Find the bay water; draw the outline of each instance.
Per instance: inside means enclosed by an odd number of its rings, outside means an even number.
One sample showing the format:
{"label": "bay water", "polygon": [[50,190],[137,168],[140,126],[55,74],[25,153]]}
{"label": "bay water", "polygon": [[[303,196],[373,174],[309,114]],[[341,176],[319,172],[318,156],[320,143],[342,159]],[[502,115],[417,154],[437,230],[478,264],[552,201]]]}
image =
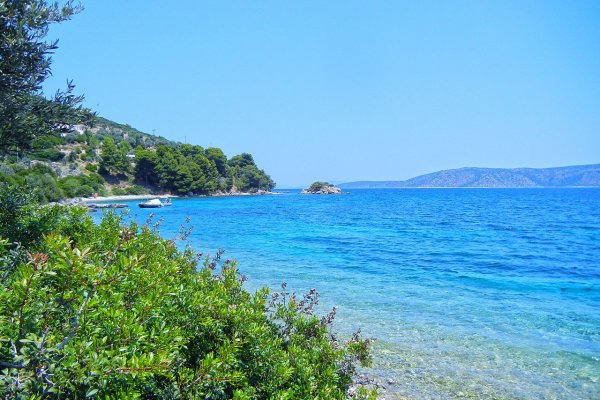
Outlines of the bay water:
{"label": "bay water", "polygon": [[143,223],[151,212],[162,221],[159,230],[164,238],[174,238],[188,216],[193,229],[186,243],[204,254],[224,249],[226,258],[237,259],[240,272],[249,278],[246,285],[250,291],[266,285],[276,291],[286,281],[288,290],[303,293],[315,287],[321,295],[320,312],[324,314],[335,305],[338,309],[334,329],[346,337],[359,328],[365,336],[374,336],[374,367],[363,371],[383,385],[382,398],[437,399],[600,399],[600,189],[401,189],[355,190],[343,195],[299,195],[297,191],[280,191],[278,195],[175,199],[172,206],[154,210],[140,209],[131,201],[129,217]]}

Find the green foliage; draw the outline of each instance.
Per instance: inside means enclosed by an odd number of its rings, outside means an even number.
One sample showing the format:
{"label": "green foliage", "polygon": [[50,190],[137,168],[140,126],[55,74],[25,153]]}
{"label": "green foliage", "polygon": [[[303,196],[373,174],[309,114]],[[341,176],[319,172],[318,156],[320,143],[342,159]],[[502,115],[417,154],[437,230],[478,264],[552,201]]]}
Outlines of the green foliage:
{"label": "green foliage", "polygon": [[131,162],[127,156],[128,151],[128,147],[121,142],[120,141],[119,146],[116,145],[112,138],[108,137],[104,139],[101,150],[101,155],[100,170],[110,174],[118,175],[121,174],[127,174],[131,172]]}
{"label": "green foliage", "polygon": [[40,218],[36,218],[37,212],[36,204],[34,201],[33,196],[19,187],[0,184],[0,238],[9,239],[13,242],[20,243],[25,246],[38,241],[43,233],[43,229],[40,229]]}
{"label": "green foliage", "polygon": [[[73,95],[74,86],[68,81],[66,91],[58,91],[50,100],[42,96],[42,84],[51,73],[51,55],[57,48],[57,41],[45,42],[50,25],[67,20],[82,9],[70,0],[54,3],[41,0],[0,1],[0,154],[6,155],[5,160],[19,162],[30,159],[52,162],[61,161],[71,169],[79,168],[79,161],[99,161],[99,171],[113,183],[130,178],[133,171],[137,183],[180,194],[210,194],[220,190],[238,190],[249,192],[272,189],[274,183],[267,174],[257,168],[251,155],[245,153],[228,161],[221,149],[178,144],[157,136],[145,134],[125,124],[119,124],[96,116],[80,106],[84,97]],[[57,185],[55,177],[41,176],[21,178],[0,172],[0,181],[19,185],[44,187],[39,196],[42,201],[56,200],[64,196],[87,195],[102,188],[88,182],[80,182],[82,187],[75,187],[78,179],[66,178]],[[98,128],[81,133],[71,130],[76,123],[90,127],[98,123]],[[132,149],[140,147],[135,162],[128,157]],[[102,139],[100,161],[96,152],[100,145]],[[58,146],[69,144],[64,153]]]}
{"label": "green foliage", "polygon": [[89,163],[91,164],[86,164],[86,166],[84,168],[88,171],[96,173],[98,170],[98,166],[95,164],[93,164]]}
{"label": "green foliage", "polygon": [[259,170],[250,154],[246,153],[242,153],[231,158],[228,163],[229,169],[229,174],[231,185],[243,192],[255,192],[259,190],[271,191],[275,186],[275,182],[266,174],[264,170]]}
{"label": "green foliage", "polygon": [[206,149],[205,152],[206,157],[212,162],[213,162],[220,176],[227,176],[227,158],[223,152],[220,148],[211,147]]}
{"label": "green foliage", "polygon": [[19,169],[17,172],[17,174],[24,176],[32,174],[40,175],[43,174],[47,174],[54,178],[56,178],[56,174],[55,173],[51,168],[44,164],[40,163],[36,163],[27,168]]}
{"label": "green foliage", "polygon": [[127,124],[120,124],[101,117],[96,117],[95,124],[97,127],[97,131],[96,136],[102,139],[105,137],[110,137],[117,143],[123,141],[127,141],[131,148],[135,148],[139,146],[145,149],[152,148],[162,145],[173,146],[175,143],[159,136],[144,133],[134,128]]}
{"label": "green foliage", "polygon": [[[368,343],[357,334],[345,342],[332,335],[329,327],[335,312],[320,319],[311,311],[319,298],[314,289],[301,299],[285,291],[271,294],[265,289],[252,294],[244,290],[235,262],[221,260],[221,252],[197,266],[200,257],[189,250],[179,251],[173,241],[161,239],[148,226],[122,225],[122,220],[114,214],[108,214],[95,226],[82,208],[57,208],[46,219],[56,230],[27,231],[20,239],[33,235],[21,257],[0,265],[0,398],[35,398],[258,399],[346,399],[358,363],[369,364]],[[44,209],[31,207],[19,197],[17,211],[9,216],[13,224],[23,219],[39,223]],[[10,257],[8,245],[0,239],[0,261]],[[0,237],[15,241],[14,233],[0,229]]]}
{"label": "green foliage", "polygon": [[148,192],[148,190],[138,185],[134,185],[126,188],[126,194],[135,195],[140,195],[147,194]]}
{"label": "green foliage", "polygon": [[8,183],[9,185],[18,186],[23,190],[32,193],[36,200],[43,203],[60,200],[64,197],[62,190],[58,187],[55,173],[52,169],[40,163],[36,163],[28,168],[24,168],[15,164],[14,168],[6,165],[1,165],[0,172],[0,182]]}
{"label": "green foliage", "polygon": [[40,244],[44,237],[51,232],[62,232],[74,238],[80,237],[85,229],[90,229],[92,223],[90,219],[81,218],[87,213],[74,210],[70,213],[65,213],[61,206],[53,205],[40,206],[38,201],[33,193],[21,187],[10,186],[5,184],[0,184],[0,239],[7,239],[11,243],[18,243],[26,249],[30,249]]}
{"label": "green foliage", "polygon": [[230,167],[234,167],[243,168],[249,166],[255,166],[255,163],[251,154],[247,153],[242,153],[242,154],[234,156],[230,159],[228,163]]}
{"label": "green foliage", "polygon": [[91,197],[95,192],[100,192],[103,187],[104,180],[100,175],[93,173],[89,175],[82,175],[65,177],[58,180],[58,185],[63,191],[66,197],[72,198],[73,197]]}
{"label": "green foliage", "polygon": [[65,143],[65,141],[62,137],[53,135],[46,134],[36,138],[32,142],[32,148],[36,150],[56,148],[54,147],[61,145]]}
{"label": "green foliage", "polygon": [[48,149],[37,150],[30,153],[30,157],[34,159],[46,161],[51,161],[56,162],[64,159],[65,155],[64,153],[54,148],[46,148]]}
{"label": "green foliage", "polygon": [[145,185],[154,184],[158,183],[158,178],[155,171],[156,165],[156,152],[144,149],[140,146],[138,146],[135,151],[135,159],[134,176],[137,181]]}
{"label": "green foliage", "polygon": [[[79,155],[80,160],[85,161],[94,161],[96,157],[96,156],[93,150],[89,149],[86,150],[81,152],[80,157]],[[95,172],[97,171],[92,171]]]}
{"label": "green foliage", "polygon": [[333,186],[333,185],[327,182],[315,181],[317,182],[313,182],[309,188],[309,190],[313,191],[317,191],[325,188]]}
{"label": "green foliage", "polygon": [[64,196],[62,189],[58,185],[55,177],[49,174],[30,174],[25,177],[25,184],[24,186],[32,191],[34,195],[40,203],[55,202],[63,198]]}
{"label": "green foliage", "polygon": [[132,185],[134,186],[129,186],[124,188],[118,187],[113,188],[112,191],[112,195],[141,195],[146,194],[149,192],[144,188],[143,187],[136,185]]}
{"label": "green foliage", "polygon": [[83,135],[77,134],[72,137],[72,142],[83,144],[85,143],[86,145],[88,142],[88,138],[85,134]]}
{"label": "green foliage", "polygon": [[57,41],[44,42],[50,24],[63,22],[81,9],[68,0],[61,5],[57,3],[49,4],[44,0],[0,1],[0,78],[0,152],[8,152],[15,148],[27,149],[38,136],[68,131],[72,124],[90,121],[92,114],[87,110],[80,107],[83,97],[73,95],[74,86],[68,82],[66,91],[58,91],[50,101],[41,96],[42,84],[50,74],[51,55],[57,47]]}
{"label": "green foliage", "polygon": [[155,152],[138,149],[136,153],[136,177],[139,182],[147,181],[158,186],[162,189],[181,194],[206,194],[216,191],[219,187],[219,173],[214,163],[206,157],[204,150],[201,146],[183,145],[178,147],[158,146]]}

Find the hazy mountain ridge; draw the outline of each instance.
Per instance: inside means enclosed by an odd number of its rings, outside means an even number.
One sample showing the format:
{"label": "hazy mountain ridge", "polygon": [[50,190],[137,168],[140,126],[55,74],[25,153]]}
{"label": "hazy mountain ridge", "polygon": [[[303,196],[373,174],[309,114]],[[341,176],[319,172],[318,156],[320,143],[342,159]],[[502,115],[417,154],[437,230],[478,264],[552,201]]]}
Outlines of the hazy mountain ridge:
{"label": "hazy mountain ridge", "polygon": [[419,188],[434,187],[457,188],[515,188],[538,187],[581,187],[600,186],[600,164],[546,168],[485,168],[469,167],[456,169],[444,170],[415,177],[404,181],[361,181],[344,183],[337,186],[344,188]]}

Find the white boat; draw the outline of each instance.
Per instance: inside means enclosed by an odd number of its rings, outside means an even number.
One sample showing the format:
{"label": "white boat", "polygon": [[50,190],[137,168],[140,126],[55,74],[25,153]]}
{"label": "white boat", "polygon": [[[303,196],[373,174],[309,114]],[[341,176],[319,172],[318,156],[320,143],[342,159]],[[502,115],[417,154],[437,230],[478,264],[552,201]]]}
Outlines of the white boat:
{"label": "white boat", "polygon": [[142,203],[138,203],[138,206],[141,208],[160,208],[164,206],[160,199],[156,198]]}

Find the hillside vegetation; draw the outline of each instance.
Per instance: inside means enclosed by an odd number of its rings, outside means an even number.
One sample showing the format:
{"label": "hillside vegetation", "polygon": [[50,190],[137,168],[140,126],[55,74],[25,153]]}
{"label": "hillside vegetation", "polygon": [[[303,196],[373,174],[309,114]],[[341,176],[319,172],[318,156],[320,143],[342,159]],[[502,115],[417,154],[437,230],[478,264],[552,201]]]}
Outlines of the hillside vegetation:
{"label": "hillside vegetation", "polygon": [[70,197],[117,194],[171,193],[181,195],[207,195],[219,193],[228,193],[269,191],[276,185],[267,174],[256,165],[251,154],[245,153],[228,159],[221,149],[213,147],[205,149],[201,146],[176,143],[163,138],[141,132],[127,125],[119,124],[97,116],[92,126],[74,125],[72,131],[58,135],[51,133],[40,135],[32,140],[30,146],[11,153],[5,153],[0,168],[0,181],[35,189],[40,201],[54,201]]}

